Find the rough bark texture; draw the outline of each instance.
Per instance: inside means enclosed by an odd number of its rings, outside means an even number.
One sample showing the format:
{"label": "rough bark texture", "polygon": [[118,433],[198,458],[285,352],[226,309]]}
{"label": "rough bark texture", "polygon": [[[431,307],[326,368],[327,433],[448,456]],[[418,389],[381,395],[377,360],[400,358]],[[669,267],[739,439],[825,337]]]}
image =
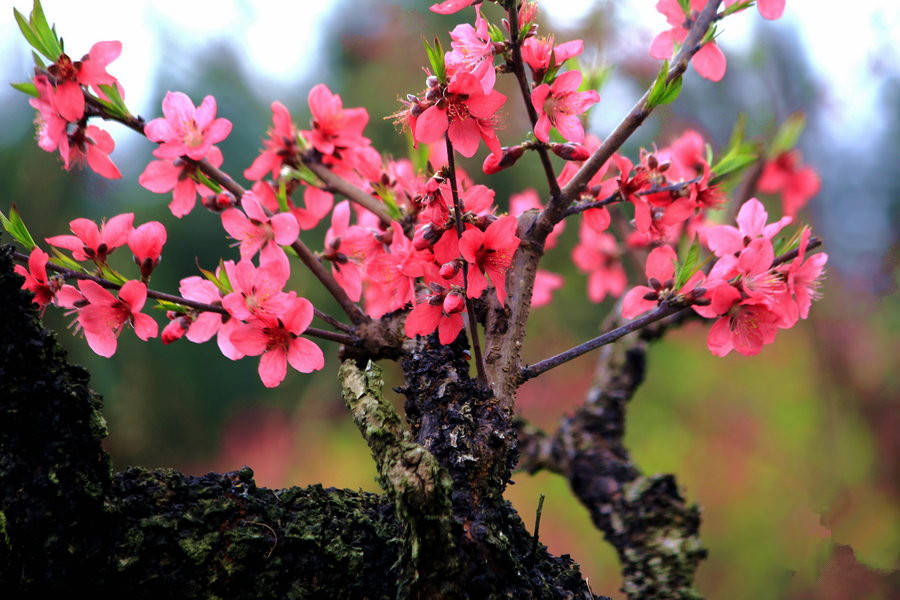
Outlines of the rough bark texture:
{"label": "rough bark texture", "polygon": [[623,590],[631,599],[696,600],[702,597],[693,586],[695,570],[706,553],[699,538],[700,512],[698,506],[685,503],[672,474],[645,476],[631,459],[624,443],[626,405],[644,378],[647,342],[661,333],[669,323],[661,322],[655,327],[649,328],[602,349],[595,378],[585,404],[572,415],[562,420],[556,433],[551,437],[520,422],[521,468],[530,472],[547,469],[567,476],[574,493],[588,509],[594,523],[617,550],[623,571]]}
{"label": "rough bark texture", "polygon": [[[22,279],[11,273],[10,248],[0,247],[0,508],[0,584],[4,597],[34,597],[40,593],[88,590],[100,596],[238,598],[381,598],[430,597],[491,598],[593,598],[570,557],[553,557],[539,543],[534,553],[532,539],[516,512],[499,495],[509,473],[509,463],[485,473],[491,485],[479,485],[465,454],[491,448],[493,433],[472,424],[484,391],[473,390],[467,377],[452,380],[465,365],[460,346],[441,354],[431,340],[411,360],[409,372],[418,374],[406,387],[410,403],[425,407],[425,393],[447,403],[441,417],[412,413],[413,430],[404,453],[373,451],[382,464],[411,464],[408,451],[423,448],[441,464],[431,472],[452,482],[448,526],[455,544],[449,548],[419,543],[416,562],[410,558],[416,530],[411,515],[399,515],[398,506],[421,517],[426,504],[398,503],[397,482],[387,483],[387,496],[313,486],[274,491],[256,487],[251,469],[195,477],[168,470],[129,469],[114,474],[100,441],[107,434],[99,398],[88,388],[88,373],[67,363],[52,334],[43,330],[28,294],[20,290]],[[386,430],[371,378],[357,384],[347,403],[376,409],[353,412],[373,418],[366,428],[371,445],[374,432]],[[431,565],[426,588],[418,584],[415,565]],[[440,359],[443,369],[428,377],[428,361]],[[403,436],[404,425],[388,417],[389,428]],[[436,565],[458,565],[438,573]],[[417,394],[413,385],[427,386]]]}

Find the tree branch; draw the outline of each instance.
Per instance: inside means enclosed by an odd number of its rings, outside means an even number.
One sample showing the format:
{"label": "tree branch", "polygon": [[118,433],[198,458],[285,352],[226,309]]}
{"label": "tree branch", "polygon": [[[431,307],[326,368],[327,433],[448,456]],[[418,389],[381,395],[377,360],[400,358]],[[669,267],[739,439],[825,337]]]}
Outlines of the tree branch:
{"label": "tree branch", "polygon": [[[517,2],[512,2],[507,12],[510,31],[510,45],[512,56],[508,64],[516,77],[529,118],[532,132],[537,123],[538,116],[531,100],[531,87],[527,79],[521,54],[521,40],[519,40],[519,31]],[[547,180],[551,198],[555,199],[560,196],[560,188],[546,146],[539,142],[533,145],[539,156]]]}
{"label": "tree branch", "polygon": [[[477,324],[472,300],[468,296],[468,261],[463,261],[462,265],[464,297],[469,324],[469,329],[478,377],[483,384],[487,384],[480,344],[478,337]],[[461,241],[464,231],[464,226],[462,220],[463,213],[462,206],[458,193],[455,166],[454,150],[448,134],[445,134],[445,140],[448,163],[450,185],[455,214],[455,225],[458,237]]]}
{"label": "tree branch", "polygon": [[322,163],[301,155],[302,162],[308,168],[331,190],[337,192],[376,215],[385,227],[389,227],[393,219],[387,210],[386,206],[368,193],[332,171]]}

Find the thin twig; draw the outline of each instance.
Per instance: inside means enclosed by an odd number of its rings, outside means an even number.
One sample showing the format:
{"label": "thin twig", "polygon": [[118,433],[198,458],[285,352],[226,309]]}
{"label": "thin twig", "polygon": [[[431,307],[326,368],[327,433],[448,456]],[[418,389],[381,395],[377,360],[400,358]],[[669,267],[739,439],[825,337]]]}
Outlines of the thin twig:
{"label": "thin twig", "polygon": [[[524,103],[528,113],[532,129],[537,125],[538,116],[531,100],[531,87],[526,77],[523,60],[521,54],[521,42],[518,38],[519,34],[518,13],[515,1],[507,11],[510,30],[510,47],[512,51],[512,57],[509,64],[517,79]],[[546,147],[542,143],[534,146],[538,153],[548,182],[551,198],[558,198],[560,194],[560,188]]]}
{"label": "thin twig", "polygon": [[355,203],[365,208],[377,216],[385,227],[389,227],[393,219],[387,210],[385,205],[377,200],[371,195],[342,177],[336,174],[323,164],[309,159],[305,156],[301,156],[304,165],[308,168],[332,191],[339,193]]}
{"label": "thin twig", "polygon": [[[227,310],[221,305],[209,304],[192,300],[179,296],[154,290],[147,288],[146,293],[147,297],[168,302],[203,312],[211,312],[223,315],[230,316]],[[104,278],[68,269],[48,262],[45,268],[60,275],[65,279],[72,279],[89,280],[107,289],[116,290],[120,289],[122,285]],[[314,328],[307,328],[303,334],[340,343],[346,345],[359,345],[360,341],[356,336]],[[14,252],[13,255],[15,260],[24,264],[28,264],[29,256],[19,252]]]}
{"label": "thin twig", "polygon": [[[487,379],[484,368],[473,305],[468,296],[468,261],[462,261],[464,296],[468,317],[470,334],[476,367],[479,380],[486,385]],[[455,168],[454,150],[448,133],[445,137],[451,193],[454,205],[455,215],[455,224],[460,242],[464,232],[462,203],[459,198]]]}
{"label": "thin twig", "polygon": [[318,318],[338,329],[350,333],[355,333],[356,329],[354,327],[344,323],[332,316],[314,307],[314,315]]}
{"label": "thin twig", "polygon": [[[611,343],[650,324],[672,315],[678,314],[691,308],[680,302],[674,304],[664,300],[656,310],[554,356],[525,367],[520,370],[520,383],[529,380],[555,367],[572,360],[592,350]],[[799,248],[785,253],[775,258],[771,264],[770,269],[795,259],[799,253]],[[819,238],[811,238],[807,246],[807,251],[817,248],[823,243]]]}
{"label": "thin twig", "polygon": [[[546,237],[556,223],[563,218],[566,209],[571,200],[577,196],[594,175],[625,142],[652,112],[653,108],[646,106],[653,86],[651,86],[622,121],[593,154],[562,190],[560,196],[551,200],[541,215],[536,232],[538,236]],[[683,74],[693,56],[701,48],[700,43],[709,26],[713,21],[721,0],[709,0],[692,25],[680,51],[672,62],[666,81],[672,82]]]}
{"label": "thin twig", "polygon": [[536,555],[538,547],[539,535],[539,531],[545,495],[541,492],[536,511],[535,521],[533,533],[532,546],[531,554],[532,558]]}

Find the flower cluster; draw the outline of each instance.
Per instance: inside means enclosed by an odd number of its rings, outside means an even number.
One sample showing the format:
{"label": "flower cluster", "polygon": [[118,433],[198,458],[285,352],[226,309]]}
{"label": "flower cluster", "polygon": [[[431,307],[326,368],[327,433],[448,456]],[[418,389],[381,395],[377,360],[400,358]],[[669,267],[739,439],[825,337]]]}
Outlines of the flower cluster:
{"label": "flower cluster", "polygon": [[[432,5],[432,11],[449,15],[474,4],[475,20],[450,30],[450,50],[428,45],[429,67],[424,92],[407,96],[397,117],[419,145],[409,160],[382,156],[364,134],[370,116],[364,107],[345,108],[342,97],[320,83],[307,96],[311,118],[307,129],[297,125],[282,102],[271,103],[272,121],[259,154],[242,173],[252,184],[248,191],[220,170],[225,159],[217,145],[230,135],[232,122],[218,116],[216,99],[208,95],[197,105],[184,93],[170,90],[162,101],[162,116],[145,123],[126,112],[119,83],[105,69],[122,52],[119,42],[100,42],[75,63],[61,51],[32,81],[40,148],[59,151],[66,168],[82,160],[106,178],[121,176],[108,156],[114,146],[109,134],[88,122],[94,116],[120,120],[158,144],[137,182],[154,193],[171,193],[170,212],[179,219],[192,211],[198,196],[234,241],[239,258],[221,261],[217,269],[181,279],[178,296],[146,288],[168,238],[163,224],[153,220],[135,227],[133,213],[121,214],[99,224],[84,218],[70,221],[71,234],[46,238],[55,256],[36,247],[17,269],[40,307],[52,304],[71,310],[93,351],[110,357],[126,324],[143,340],[157,336],[157,322],[142,311],[148,297],[157,299],[169,319],[161,334],[163,343],[216,341],[223,355],[232,360],[259,355],[258,373],[265,387],[277,386],[285,379],[288,364],[304,374],[323,368],[324,354],[308,335],[345,342],[350,336],[309,328],[316,312],[310,301],[287,289],[292,254],[302,258],[356,324],[406,311],[405,335],[436,335],[442,345],[454,342],[468,323],[475,341],[478,313],[507,307],[507,275],[535,217],[547,208],[534,188],[512,195],[504,212],[493,188],[475,181],[454,161],[454,154],[474,157],[483,141],[488,150],[481,169],[488,175],[511,166],[529,152],[540,153],[553,189],[568,187],[602,142],[584,129],[583,115],[601,99],[572,60],[585,50],[582,39],[557,43],[553,35],[539,35],[532,1],[518,8],[518,30],[504,32],[484,18],[481,1],[449,0]],[[784,217],[771,224],[762,203],[753,198],[741,207],[736,226],[714,224],[712,213],[728,201],[719,181],[748,160],[739,153],[716,163],[702,134],[689,129],[665,146],[640,151],[636,161],[614,152],[574,197],[565,195],[565,216],[579,219],[571,260],[587,277],[587,298],[594,303],[622,295],[621,314],[629,320],[655,309],[691,309],[714,322],[707,343],[713,354],[755,354],[781,330],[807,317],[828,257],[808,254],[815,245],[806,226],[790,238],[776,238],[819,187],[818,177],[787,144],[771,150],[758,183],[759,192],[781,194]],[[534,127],[520,142],[502,148],[497,132],[507,97],[496,90],[498,74],[514,71]],[[669,58],[686,39],[705,1],[659,0],[657,7],[671,25],[651,45],[654,58]],[[727,66],[710,30],[692,54],[695,69],[708,79],[721,80]],[[531,306],[545,306],[565,283],[561,275],[538,269],[533,278]],[[647,284],[631,287],[620,259],[626,251],[644,259]],[[131,280],[113,270],[108,257],[127,244],[139,273]],[[325,222],[323,249],[311,251],[301,236]],[[762,16],[777,19],[785,7],[783,0],[758,1]],[[554,222],[542,250],[552,251],[565,231],[564,221]],[[565,161],[554,182],[550,152]],[[720,17],[750,6],[730,0]],[[340,329],[341,324],[319,312],[321,318]],[[679,258],[675,247],[690,248]]]}

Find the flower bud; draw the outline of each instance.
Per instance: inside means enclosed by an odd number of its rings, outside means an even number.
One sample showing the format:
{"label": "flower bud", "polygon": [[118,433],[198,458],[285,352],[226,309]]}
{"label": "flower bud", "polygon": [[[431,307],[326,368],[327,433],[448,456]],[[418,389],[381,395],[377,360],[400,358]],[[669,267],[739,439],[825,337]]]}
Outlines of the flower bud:
{"label": "flower bud", "polygon": [[458,273],[460,269],[459,261],[455,260],[446,263],[441,266],[439,272],[440,276],[445,279],[451,279],[455,277]]}
{"label": "flower bud", "polygon": [[513,165],[524,153],[524,147],[520,145],[502,148],[502,153],[500,157],[493,153],[489,154],[485,159],[482,166],[484,174],[491,174],[496,173]]}
{"label": "flower bud", "polygon": [[567,161],[583,161],[589,159],[590,153],[584,145],[568,142],[570,143],[550,143],[550,148],[553,153]]}
{"label": "flower bud", "polygon": [[445,314],[450,315],[462,312],[465,308],[465,299],[459,292],[450,292],[444,299],[442,308]]}

